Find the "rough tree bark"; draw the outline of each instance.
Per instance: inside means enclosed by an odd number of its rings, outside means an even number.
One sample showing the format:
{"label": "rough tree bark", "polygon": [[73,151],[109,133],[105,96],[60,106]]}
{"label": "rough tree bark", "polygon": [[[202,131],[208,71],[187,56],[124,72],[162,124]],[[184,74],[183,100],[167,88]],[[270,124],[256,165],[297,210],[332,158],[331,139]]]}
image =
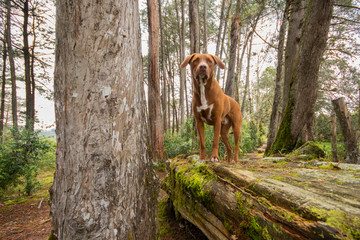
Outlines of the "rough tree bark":
{"label": "rough tree bark", "polygon": [[138,1],[130,0],[77,1],[67,0],[60,0],[56,2],[57,15],[55,81],[55,96],[57,151],[56,173],[51,193],[52,232],[60,239],[157,239],[157,226],[156,222],[157,208],[157,184],[146,149],[146,127],[144,91],[141,55],[141,46]]}
{"label": "rough tree bark", "polygon": [[153,161],[158,161],[164,158],[164,145],[163,128],[163,124],[161,114],[160,88],[159,71],[159,17],[158,4],[157,0],[147,0],[148,12],[149,41],[148,68],[148,107],[149,117],[151,152]]}
{"label": "rough tree bark", "polygon": [[271,116],[270,119],[269,130],[267,142],[266,153],[270,148],[275,139],[276,134],[279,124],[280,113],[279,110],[281,98],[281,84],[283,64],[284,43],[285,37],[285,33],[287,22],[288,13],[289,1],[287,1],[285,7],[279,33],[279,38],[277,58],[277,66],[275,84],[275,88],[274,97]]}
{"label": "rough tree bark", "polygon": [[356,163],[360,164],[359,151],[359,145],[356,138],[356,134],[354,130],[354,128],[351,121],[351,117],[346,106],[346,104],[344,98],[342,98],[344,97],[333,100],[332,101],[333,106],[337,117],[338,118],[341,130],[344,139],[346,154],[346,161],[349,163]]}
{"label": "rough tree bark", "polygon": [[294,70],[289,97],[284,115],[282,120],[274,142],[270,150],[267,154],[273,154],[281,152],[287,153],[292,151],[300,142],[298,142],[301,131],[311,118],[314,112],[315,104],[317,98],[318,82],[318,76],[319,68],[323,53],[326,46],[327,38],[332,14],[333,0],[310,0],[307,5],[306,13],[306,17],[300,41],[299,53]]}
{"label": "rough tree bark", "polygon": [[195,53],[200,53],[200,36],[199,17],[199,0],[189,0],[189,15],[190,35],[190,54]]}
{"label": "rough tree bark", "polygon": [[300,40],[304,17],[305,8],[305,4],[306,0],[286,0],[286,4],[289,4],[289,24],[286,44],[285,57],[284,82],[283,90],[282,117],[284,114],[289,95],[291,81],[295,67],[296,60],[298,56],[298,52]]}
{"label": "rough tree bark", "polygon": [[11,27],[11,0],[7,0],[5,1],[6,7],[6,23],[5,36],[8,54],[10,66],[11,84],[11,95],[12,115],[13,127],[17,128],[18,127],[17,106],[17,101],[16,80],[16,74],[15,69],[14,54],[12,46]]}
{"label": "rough tree bark", "polygon": [[239,37],[240,23],[241,25],[240,18],[240,13],[241,1],[237,0],[236,8],[234,16],[232,20],[230,36],[231,36],[230,41],[230,53],[228,67],[228,73],[226,82],[225,93],[226,94],[233,98],[234,98],[234,89],[235,77],[234,75],[237,56],[236,56]]}

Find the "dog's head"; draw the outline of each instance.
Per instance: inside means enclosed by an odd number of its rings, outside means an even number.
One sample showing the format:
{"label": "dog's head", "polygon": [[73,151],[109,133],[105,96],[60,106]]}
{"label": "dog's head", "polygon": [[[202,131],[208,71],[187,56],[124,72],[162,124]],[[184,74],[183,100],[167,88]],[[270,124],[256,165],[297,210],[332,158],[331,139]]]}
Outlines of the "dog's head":
{"label": "dog's head", "polygon": [[213,71],[215,67],[215,65],[217,65],[222,69],[226,68],[224,64],[219,57],[209,54],[202,54],[194,53],[194,54],[187,56],[183,62],[181,63],[180,67],[183,68],[190,64],[193,77],[198,80],[200,79],[205,80],[207,80],[213,77]]}

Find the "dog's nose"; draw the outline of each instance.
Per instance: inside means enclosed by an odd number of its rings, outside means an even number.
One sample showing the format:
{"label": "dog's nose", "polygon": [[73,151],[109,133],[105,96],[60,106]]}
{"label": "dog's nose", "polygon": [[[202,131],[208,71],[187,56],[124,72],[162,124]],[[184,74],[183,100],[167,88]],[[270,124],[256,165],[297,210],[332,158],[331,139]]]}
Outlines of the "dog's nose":
{"label": "dog's nose", "polygon": [[202,64],[199,66],[200,70],[206,70],[207,66],[204,64]]}

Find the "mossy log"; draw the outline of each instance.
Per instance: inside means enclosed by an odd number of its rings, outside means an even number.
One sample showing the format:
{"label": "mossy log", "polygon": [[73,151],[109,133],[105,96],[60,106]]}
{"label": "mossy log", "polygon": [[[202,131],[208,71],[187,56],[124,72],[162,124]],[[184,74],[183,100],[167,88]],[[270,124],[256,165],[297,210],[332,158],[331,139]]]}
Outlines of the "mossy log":
{"label": "mossy log", "polygon": [[180,157],[169,161],[167,168],[169,172],[162,185],[164,190],[168,193],[175,209],[183,217],[195,225],[210,239],[360,239],[360,194],[358,190],[360,186],[360,170],[345,170],[340,167],[332,168],[317,162],[296,162],[281,158],[267,158],[256,161],[245,161],[235,165],[227,165],[220,163],[200,163],[192,159]]}

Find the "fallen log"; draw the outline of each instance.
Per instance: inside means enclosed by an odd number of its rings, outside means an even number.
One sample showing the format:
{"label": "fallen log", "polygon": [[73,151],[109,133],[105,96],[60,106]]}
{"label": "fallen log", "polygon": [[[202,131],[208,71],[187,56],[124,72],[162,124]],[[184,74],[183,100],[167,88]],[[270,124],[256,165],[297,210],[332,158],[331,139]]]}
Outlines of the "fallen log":
{"label": "fallen log", "polygon": [[163,188],[168,194],[176,211],[183,217],[195,225],[210,239],[360,239],[360,194],[358,190],[360,186],[360,167],[356,165],[340,165],[335,168],[332,164],[314,161],[310,162],[295,161],[284,158],[267,158],[255,161],[245,161],[235,165],[229,165],[221,163],[200,162],[196,161],[197,156],[179,157],[167,162],[168,175],[162,184]]}

